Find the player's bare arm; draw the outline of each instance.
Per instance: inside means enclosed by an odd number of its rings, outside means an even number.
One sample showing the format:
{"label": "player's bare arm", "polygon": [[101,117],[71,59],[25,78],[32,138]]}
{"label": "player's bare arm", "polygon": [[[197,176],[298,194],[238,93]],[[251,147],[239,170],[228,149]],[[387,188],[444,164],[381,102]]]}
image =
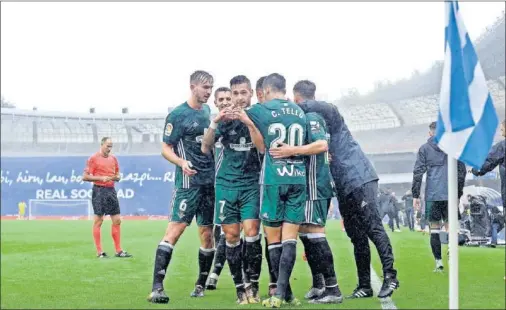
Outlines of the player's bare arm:
{"label": "player's bare arm", "polygon": [[256,127],[253,122],[248,116],[244,110],[242,109],[236,109],[234,113],[236,118],[246,125],[249,131],[252,141],[257,149],[261,154],[265,154],[265,145],[264,140],[260,132]]}
{"label": "player's bare arm", "polygon": [[167,160],[175,165],[180,166],[182,169],[184,174],[191,176],[198,174],[196,170],[191,169],[192,166],[190,162],[183,159],[176,155],[174,151],[173,146],[166,143],[162,143],[162,156]]}
{"label": "player's bare arm", "polygon": [[214,146],[217,126],[220,122],[225,121],[231,119],[232,108],[228,107],[227,108],[221,109],[217,115],[212,121],[208,129],[204,135],[202,142],[201,151],[205,154],[209,154]]}
{"label": "player's bare arm", "polygon": [[327,141],[323,140],[319,140],[310,144],[301,146],[291,146],[285,143],[279,143],[277,148],[272,148],[268,151],[273,158],[285,158],[293,156],[307,156],[320,154],[328,151],[328,145]]}

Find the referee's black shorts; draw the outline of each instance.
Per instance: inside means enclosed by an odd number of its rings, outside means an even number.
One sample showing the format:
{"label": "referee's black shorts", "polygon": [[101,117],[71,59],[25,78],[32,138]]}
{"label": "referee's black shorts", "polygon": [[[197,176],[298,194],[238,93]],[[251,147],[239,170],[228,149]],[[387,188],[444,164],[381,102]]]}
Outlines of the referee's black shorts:
{"label": "referee's black shorts", "polygon": [[115,215],[120,214],[120,209],[119,202],[116,191],[114,187],[105,187],[94,185],[92,189],[92,204],[95,215],[103,216],[104,215]]}

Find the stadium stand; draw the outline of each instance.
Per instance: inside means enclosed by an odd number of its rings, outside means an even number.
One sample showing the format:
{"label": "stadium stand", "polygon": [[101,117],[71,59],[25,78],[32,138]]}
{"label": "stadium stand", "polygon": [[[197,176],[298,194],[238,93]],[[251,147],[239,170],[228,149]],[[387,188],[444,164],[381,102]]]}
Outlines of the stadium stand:
{"label": "stadium stand", "polygon": [[348,105],[345,107],[341,107],[340,111],[345,119],[349,124],[350,130],[354,131],[357,130],[368,130],[399,127],[400,125],[400,120],[394,112],[388,105],[372,104],[365,104],[363,105]]}
{"label": "stadium stand", "polygon": [[[111,136],[115,144],[115,152],[119,154],[159,154],[165,115],[129,115],[121,114],[104,116],[88,114],[68,114],[64,116],[54,113],[1,108],[1,140],[2,154],[22,154],[29,150],[33,154],[65,153],[70,154],[86,154],[97,148],[98,141],[104,136]],[[388,104],[342,105],[339,109],[355,137],[367,153],[371,154],[413,152],[427,139],[427,124],[437,119],[438,95],[405,99]],[[489,86],[499,117],[503,119],[505,112],[505,90],[499,81],[489,81]],[[496,140],[501,139],[498,132]]]}
{"label": "stadium stand", "polygon": [[[97,148],[98,141],[104,136],[111,136],[115,144],[115,152],[119,154],[159,154],[165,116],[162,114],[140,115],[118,114],[109,115],[57,113],[21,110],[13,108],[1,108],[1,140],[2,154],[23,155],[28,150],[33,154],[86,154]],[[380,104],[349,104],[339,105],[339,109],[353,134],[366,152],[372,154],[414,152],[427,138],[427,124],[437,119],[438,94],[418,97]],[[506,105],[505,100],[504,76],[487,82],[499,117],[504,118]],[[501,139],[498,132],[496,140]]]}

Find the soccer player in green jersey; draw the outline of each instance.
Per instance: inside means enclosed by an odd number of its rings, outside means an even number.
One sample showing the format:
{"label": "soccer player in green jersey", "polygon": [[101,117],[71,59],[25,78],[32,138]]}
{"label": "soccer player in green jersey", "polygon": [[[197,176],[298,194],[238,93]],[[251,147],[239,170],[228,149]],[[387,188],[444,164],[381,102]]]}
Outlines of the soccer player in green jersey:
{"label": "soccer player in green jersey", "polygon": [[277,278],[277,286],[275,295],[268,299],[263,301],[263,306],[276,308],[280,307],[283,301],[295,304],[301,304],[294,297],[289,285],[289,281],[296,257],[296,245],[299,226],[304,220],[304,212],[306,197],[306,170],[304,158],[300,156],[295,156],[285,159],[275,159],[271,157],[268,151],[282,143],[293,145],[304,145],[306,141],[306,117],[302,110],[295,104],[285,99],[286,89],[286,79],[276,72],[264,78],[263,87],[266,103],[255,105],[238,114],[239,119],[249,127],[255,126],[261,134],[260,141],[253,139],[259,151],[264,151],[264,156],[260,178],[261,190],[261,204],[260,211],[269,244],[269,252],[272,268],[278,271]]}
{"label": "soccer player in green jersey", "polygon": [[[276,289],[277,285],[276,286],[277,279],[275,273],[272,269],[268,248],[268,242],[264,228],[265,254],[265,258],[267,262],[268,269],[269,275],[269,282],[268,293],[269,297],[275,294]],[[264,99],[263,86],[263,82],[266,76],[262,76],[257,80],[256,85],[255,91],[258,103],[262,104],[265,100]]]}
{"label": "soccer player in green jersey", "polygon": [[[206,285],[206,290],[215,290],[217,287],[217,283],[226,261],[226,253],[225,235],[220,224],[214,224],[214,238],[216,250],[213,265],[214,265],[212,273],[209,276]],[[230,88],[226,87],[219,87],[214,93],[214,105],[220,110],[232,106],[232,96]],[[217,141],[214,145],[214,153],[215,163],[217,163],[218,156],[222,147],[221,141]],[[203,142],[203,148],[205,145]]]}
{"label": "soccer player in green jersey", "polygon": [[[249,129],[240,120],[234,120],[230,109],[222,109],[212,122],[204,137],[202,148],[203,153],[209,153],[215,141],[220,141],[223,146],[216,163],[216,176],[215,189],[216,193],[215,218],[215,223],[222,225],[226,239],[226,255],[236,289],[239,304],[260,303],[259,290],[259,278],[262,260],[262,250],[259,232],[259,188],[260,158],[250,135]],[[230,84],[234,109],[242,109],[250,106],[253,93],[249,79],[242,74],[231,79]],[[245,247],[244,260],[240,239],[240,228],[243,224]],[[247,288],[243,274],[243,264],[246,265],[246,274],[251,283]]]}
{"label": "soccer player in green jersey", "polygon": [[196,217],[201,243],[198,256],[199,266],[199,274],[192,297],[203,297],[204,287],[212,265],[214,254],[213,241],[214,179],[215,171],[214,160],[212,154],[204,154],[201,150],[201,145],[204,134],[210,122],[210,108],[206,103],[211,95],[213,86],[213,77],[205,71],[196,71],[190,77],[190,83],[191,95],[188,101],[178,106],[167,116],[164,130],[162,148],[162,156],[176,166],[175,186],[171,204],[172,212],[165,234],[157,249],[155,259],[152,291],[148,297],[148,301],[154,303],[169,303],[169,298],[164,291],[163,283],[174,247],[187,226],[191,223],[194,217]]}
{"label": "soccer player in green jersey", "polygon": [[[299,236],[304,245],[307,261],[310,266],[313,279],[313,286],[304,298],[311,299],[310,303],[324,304],[331,303],[341,303],[343,298],[338,286],[334,267],[333,256],[325,234],[325,226],[329,207],[332,199],[335,195],[333,183],[329,165],[328,148],[328,140],[330,136],[324,119],[318,113],[306,113],[308,138],[308,144],[303,146],[292,146],[284,144],[277,148],[270,150],[270,154],[274,159],[288,158],[297,154],[306,156],[307,186],[307,198],[305,210],[305,220],[299,231]],[[294,97],[296,104],[306,100],[314,99],[316,88],[314,83],[304,80],[296,83],[294,87]]]}

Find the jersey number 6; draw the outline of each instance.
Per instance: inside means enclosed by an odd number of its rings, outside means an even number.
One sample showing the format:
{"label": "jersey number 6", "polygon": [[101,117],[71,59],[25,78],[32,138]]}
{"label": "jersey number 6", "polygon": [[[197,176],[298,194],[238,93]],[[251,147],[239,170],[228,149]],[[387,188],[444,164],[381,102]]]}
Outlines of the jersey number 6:
{"label": "jersey number 6", "polygon": [[185,199],[183,200],[182,200],[179,206],[179,208],[181,212],[185,212],[185,211],[187,207],[186,201],[188,200]]}

